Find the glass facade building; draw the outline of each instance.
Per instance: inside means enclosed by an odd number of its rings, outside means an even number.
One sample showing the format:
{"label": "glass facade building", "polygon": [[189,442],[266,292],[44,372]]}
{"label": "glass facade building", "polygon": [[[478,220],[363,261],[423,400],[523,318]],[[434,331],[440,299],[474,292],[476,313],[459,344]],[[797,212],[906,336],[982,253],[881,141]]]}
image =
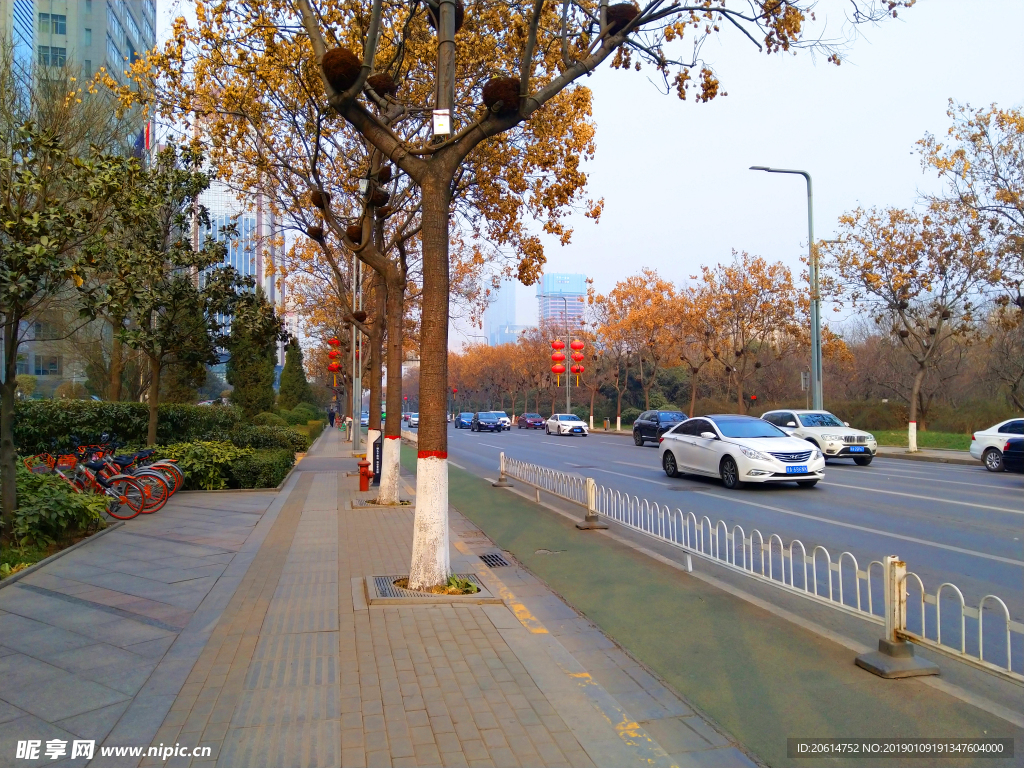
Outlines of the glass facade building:
{"label": "glass facade building", "polygon": [[571,327],[579,326],[583,319],[586,305],[586,276],[582,274],[551,273],[543,275],[537,289],[539,315],[538,319],[541,326],[550,325],[564,326],[567,322]]}

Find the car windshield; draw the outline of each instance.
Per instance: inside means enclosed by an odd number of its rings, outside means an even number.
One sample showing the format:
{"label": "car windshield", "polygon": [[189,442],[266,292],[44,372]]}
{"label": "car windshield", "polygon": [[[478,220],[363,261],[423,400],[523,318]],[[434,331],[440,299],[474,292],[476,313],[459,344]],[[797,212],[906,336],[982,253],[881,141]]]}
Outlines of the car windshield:
{"label": "car windshield", "polygon": [[723,436],[730,438],[766,438],[787,437],[785,433],[773,425],[760,419],[750,418],[734,418],[721,417],[712,419]]}
{"label": "car windshield", "polygon": [[471,419],[473,415],[472,413],[465,412],[460,414],[461,419],[462,418],[466,418]]}
{"label": "car windshield", "polygon": [[493,414],[489,413],[481,413],[479,417],[479,421],[496,421],[497,417]]}
{"label": "car windshield", "polygon": [[799,414],[800,421],[804,427],[845,427],[844,423],[830,413],[825,412],[819,413],[807,413]]}
{"label": "car windshield", "polygon": [[661,411],[657,413],[659,421],[681,421],[686,418],[680,411]]}
{"label": "car windshield", "polygon": [[562,414],[557,417],[561,421],[569,421],[573,422],[581,420],[574,415],[566,414]]}
{"label": "car windshield", "polygon": [[540,414],[534,413],[524,413],[521,418],[527,418],[532,419],[541,418]]}

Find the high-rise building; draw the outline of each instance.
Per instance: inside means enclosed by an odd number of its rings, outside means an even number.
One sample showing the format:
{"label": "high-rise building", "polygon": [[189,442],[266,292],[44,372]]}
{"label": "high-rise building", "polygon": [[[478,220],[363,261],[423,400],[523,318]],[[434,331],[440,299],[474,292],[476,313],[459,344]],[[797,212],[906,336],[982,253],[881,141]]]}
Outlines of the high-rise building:
{"label": "high-rise building", "polygon": [[124,71],[131,62],[156,45],[156,0],[0,0],[0,32],[14,44],[16,58],[26,65],[32,62],[40,66],[61,66],[70,60],[90,76],[102,66],[117,79],[124,81]]}
{"label": "high-rise building", "polygon": [[516,324],[516,303],[517,281],[509,279],[502,281],[487,308],[484,317],[484,330],[489,346],[495,346],[507,343],[514,343],[520,333],[526,326]]}
{"label": "high-rise building", "polygon": [[581,324],[585,312],[586,288],[586,276],[582,274],[573,274],[553,273],[543,275],[537,289],[539,312],[538,319],[541,326],[549,325],[577,327]]}

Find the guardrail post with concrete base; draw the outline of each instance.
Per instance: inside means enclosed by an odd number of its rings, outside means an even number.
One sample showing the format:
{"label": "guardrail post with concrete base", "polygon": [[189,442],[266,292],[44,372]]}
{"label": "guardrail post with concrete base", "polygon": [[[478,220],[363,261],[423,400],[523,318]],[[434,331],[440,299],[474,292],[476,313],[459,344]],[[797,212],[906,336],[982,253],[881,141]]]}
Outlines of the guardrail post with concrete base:
{"label": "guardrail post with concrete base", "polygon": [[511,487],[512,484],[507,481],[505,465],[505,455],[502,451],[499,456],[499,478],[496,482],[492,483],[492,487]]}
{"label": "guardrail post with concrete base", "polygon": [[600,521],[597,511],[597,493],[596,484],[593,478],[587,477],[586,482],[587,512],[584,520],[575,524],[577,528],[583,530],[607,529],[608,525]]}
{"label": "guardrail post with concrete base", "polygon": [[885,637],[878,640],[878,650],[856,656],[855,664],[883,678],[890,679],[939,674],[939,668],[933,663],[916,657],[913,643],[901,638],[898,633],[906,627],[907,605],[906,564],[896,556],[886,556],[883,560],[884,624]]}

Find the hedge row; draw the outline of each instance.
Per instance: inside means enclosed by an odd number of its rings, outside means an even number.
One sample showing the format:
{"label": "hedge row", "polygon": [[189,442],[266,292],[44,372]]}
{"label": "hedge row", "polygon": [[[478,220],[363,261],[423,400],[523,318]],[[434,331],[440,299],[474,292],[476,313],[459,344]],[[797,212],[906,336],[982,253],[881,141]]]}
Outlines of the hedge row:
{"label": "hedge row", "polygon": [[[17,403],[15,411],[14,439],[20,453],[49,452],[53,440],[60,440],[74,434],[84,441],[98,438],[102,433],[115,433],[120,440],[130,443],[145,443],[148,430],[149,408],[146,403],[66,400],[31,400]],[[168,404],[159,406],[157,438],[160,444],[206,439],[215,434],[230,433],[245,423],[241,412],[232,407]]]}

